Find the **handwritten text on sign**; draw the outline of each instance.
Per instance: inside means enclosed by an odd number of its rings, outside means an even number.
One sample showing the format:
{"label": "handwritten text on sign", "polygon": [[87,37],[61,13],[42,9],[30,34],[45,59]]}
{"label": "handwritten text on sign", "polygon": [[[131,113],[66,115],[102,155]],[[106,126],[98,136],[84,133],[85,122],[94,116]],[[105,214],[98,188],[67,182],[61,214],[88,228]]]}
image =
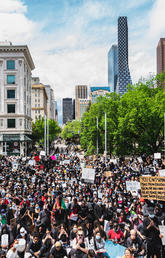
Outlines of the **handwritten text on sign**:
{"label": "handwritten text on sign", "polygon": [[159,200],[165,201],[165,177],[147,177],[143,176],[141,177],[140,178],[140,183],[142,196],[144,199]]}

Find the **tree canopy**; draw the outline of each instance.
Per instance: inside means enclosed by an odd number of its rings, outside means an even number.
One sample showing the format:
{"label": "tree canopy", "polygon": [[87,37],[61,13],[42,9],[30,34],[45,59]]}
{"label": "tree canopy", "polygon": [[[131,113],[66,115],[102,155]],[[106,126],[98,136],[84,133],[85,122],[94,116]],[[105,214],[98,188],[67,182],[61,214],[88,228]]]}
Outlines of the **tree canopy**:
{"label": "tree canopy", "polygon": [[[44,140],[44,118],[40,118],[38,119],[37,119],[35,123],[32,124],[32,134],[34,141],[38,142],[41,141],[43,142]],[[51,119],[47,120],[49,121],[49,141],[51,142],[56,139],[61,131],[61,129],[57,122],[57,121]]]}
{"label": "tree canopy", "polygon": [[135,85],[128,86],[128,92],[121,96],[115,93],[107,94],[105,97],[101,96],[97,98],[97,102],[91,105],[89,112],[85,113],[81,121],[81,125],[80,142],[83,149],[85,149],[87,154],[92,154],[96,153],[97,130],[96,120],[98,116],[99,125],[98,130],[99,153],[103,153],[105,146],[105,111],[107,114],[107,150],[109,154],[119,155],[142,154],[152,154],[158,151],[162,151],[163,145],[164,118],[165,106],[165,92],[164,88],[165,82],[165,73],[162,73],[151,80],[144,83],[140,82]]}

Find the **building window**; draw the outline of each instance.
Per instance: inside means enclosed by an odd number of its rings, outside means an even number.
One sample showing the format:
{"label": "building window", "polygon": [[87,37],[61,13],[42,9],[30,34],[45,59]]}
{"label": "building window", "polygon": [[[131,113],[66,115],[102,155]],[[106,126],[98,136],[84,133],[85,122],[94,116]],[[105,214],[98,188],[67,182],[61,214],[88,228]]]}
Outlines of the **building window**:
{"label": "building window", "polygon": [[3,127],[3,119],[0,119],[0,126]]}
{"label": "building window", "polygon": [[7,107],[7,113],[15,113],[15,104],[8,104]]}
{"label": "building window", "polygon": [[9,98],[15,98],[15,90],[7,90],[7,98],[11,99]]}
{"label": "building window", "polygon": [[22,127],[22,119],[20,119],[20,127]]}
{"label": "building window", "polygon": [[13,60],[7,60],[7,70],[15,70],[15,61]]}
{"label": "building window", "polygon": [[9,119],[8,118],[7,123],[8,128],[15,128],[15,119]]}
{"label": "building window", "polygon": [[15,84],[15,75],[7,75],[7,84]]}

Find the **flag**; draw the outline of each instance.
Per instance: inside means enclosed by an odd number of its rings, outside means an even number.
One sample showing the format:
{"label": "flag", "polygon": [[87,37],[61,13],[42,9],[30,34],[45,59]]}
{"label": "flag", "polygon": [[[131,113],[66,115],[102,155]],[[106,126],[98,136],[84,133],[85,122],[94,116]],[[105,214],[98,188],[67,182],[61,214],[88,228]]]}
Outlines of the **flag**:
{"label": "flag", "polygon": [[62,197],[60,196],[59,195],[56,199],[56,201],[53,206],[53,210],[56,211],[54,210],[59,210],[61,207],[61,209],[65,209],[66,211],[66,206],[64,201]]}

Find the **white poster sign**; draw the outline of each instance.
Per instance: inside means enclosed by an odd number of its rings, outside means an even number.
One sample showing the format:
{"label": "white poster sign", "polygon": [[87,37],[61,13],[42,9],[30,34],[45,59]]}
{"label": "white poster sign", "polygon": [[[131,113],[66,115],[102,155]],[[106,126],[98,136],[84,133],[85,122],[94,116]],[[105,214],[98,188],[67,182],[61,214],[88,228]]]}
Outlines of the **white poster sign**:
{"label": "white poster sign", "polygon": [[69,164],[70,162],[70,160],[64,160],[64,164]]}
{"label": "white poster sign", "polygon": [[136,192],[137,193],[139,189],[140,191],[140,182],[134,181],[126,181],[126,188],[127,192],[131,191],[129,192],[134,193]]}
{"label": "white poster sign", "polygon": [[33,166],[35,166],[35,160],[29,160],[28,165]]}
{"label": "white poster sign", "polygon": [[17,170],[18,168],[18,163],[16,162],[12,162],[12,170]]}
{"label": "white poster sign", "polygon": [[40,154],[40,156],[45,156],[45,151],[41,151]]}
{"label": "white poster sign", "polygon": [[161,159],[161,153],[154,153],[154,159]]}
{"label": "white poster sign", "polygon": [[88,182],[94,183],[95,177],[95,169],[89,168],[83,168],[82,171],[82,179],[83,179]]}
{"label": "white poster sign", "polygon": [[160,225],[159,227],[160,233],[163,237],[164,238],[161,238],[163,246],[164,244],[165,246],[165,226],[164,225]]}
{"label": "white poster sign", "polygon": [[163,170],[159,170],[159,176],[164,177],[165,177],[165,169],[161,169]]}

